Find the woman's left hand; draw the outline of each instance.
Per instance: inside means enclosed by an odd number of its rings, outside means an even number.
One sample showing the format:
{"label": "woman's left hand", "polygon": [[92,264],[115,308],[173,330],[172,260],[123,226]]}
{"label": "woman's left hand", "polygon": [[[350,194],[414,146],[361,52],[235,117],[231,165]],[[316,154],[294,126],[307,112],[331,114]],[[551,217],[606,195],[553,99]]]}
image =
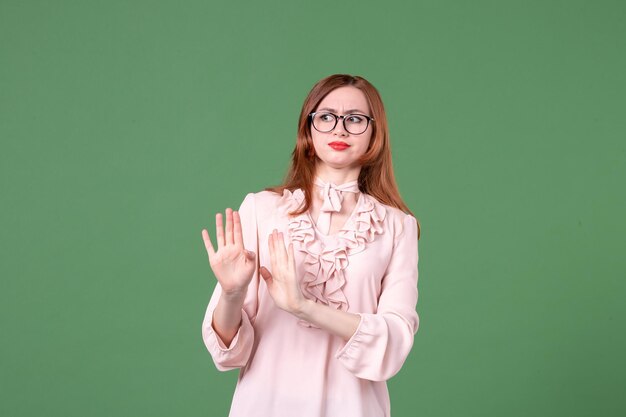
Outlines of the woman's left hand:
{"label": "woman's left hand", "polygon": [[295,261],[293,247],[293,243],[290,242],[286,250],[282,233],[275,229],[269,237],[269,250],[271,262],[271,273],[265,266],[261,266],[259,271],[261,275],[265,280],[270,294],[278,307],[290,313],[295,314],[300,312],[306,300],[301,291],[296,275]]}

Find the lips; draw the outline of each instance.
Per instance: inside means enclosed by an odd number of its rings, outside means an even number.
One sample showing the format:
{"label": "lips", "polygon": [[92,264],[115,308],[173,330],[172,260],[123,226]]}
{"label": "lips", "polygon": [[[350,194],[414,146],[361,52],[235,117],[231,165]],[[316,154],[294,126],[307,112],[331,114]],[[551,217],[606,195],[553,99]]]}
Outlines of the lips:
{"label": "lips", "polygon": [[328,144],[334,149],[338,150],[342,150],[347,148],[351,145],[348,145],[347,143],[339,141],[335,141]]}

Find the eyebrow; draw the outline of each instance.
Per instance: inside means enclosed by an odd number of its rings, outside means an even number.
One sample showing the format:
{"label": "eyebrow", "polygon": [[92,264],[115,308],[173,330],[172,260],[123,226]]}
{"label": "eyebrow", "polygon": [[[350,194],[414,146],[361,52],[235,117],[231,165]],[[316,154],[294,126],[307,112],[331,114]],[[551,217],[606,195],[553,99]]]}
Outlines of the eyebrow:
{"label": "eyebrow", "polygon": [[[355,112],[357,112],[361,114],[367,114],[367,112],[365,112],[359,109],[351,109],[346,111],[346,114],[351,114]],[[334,109],[325,107],[326,108],[321,108],[316,111],[320,111],[325,110],[335,113],[339,112],[338,111]]]}

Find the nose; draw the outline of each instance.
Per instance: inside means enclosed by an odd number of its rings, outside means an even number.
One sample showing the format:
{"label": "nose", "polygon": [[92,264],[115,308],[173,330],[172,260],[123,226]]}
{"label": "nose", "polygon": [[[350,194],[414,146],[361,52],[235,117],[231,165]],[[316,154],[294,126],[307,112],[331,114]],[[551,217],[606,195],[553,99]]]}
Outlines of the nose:
{"label": "nose", "polygon": [[333,131],[334,134],[340,136],[346,136],[349,134],[348,133],[345,128],[344,123],[344,117],[346,116],[339,116],[337,122],[337,123]]}

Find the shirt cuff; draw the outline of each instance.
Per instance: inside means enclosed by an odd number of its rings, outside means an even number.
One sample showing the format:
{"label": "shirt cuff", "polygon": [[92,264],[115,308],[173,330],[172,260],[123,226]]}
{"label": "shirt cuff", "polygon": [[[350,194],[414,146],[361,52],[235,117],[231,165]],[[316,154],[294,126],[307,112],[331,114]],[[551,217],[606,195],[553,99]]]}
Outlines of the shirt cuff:
{"label": "shirt cuff", "polygon": [[245,334],[247,330],[251,330],[252,326],[245,311],[242,308],[242,322],[237,332],[228,347],[226,345],[219,335],[215,330],[213,326],[213,312],[211,312],[210,321],[210,325],[208,328],[208,336],[213,342],[211,344],[215,351],[219,352],[220,356],[225,355],[229,356],[237,353],[242,348],[241,343],[239,343],[240,336],[243,332]]}
{"label": "shirt cuff", "polygon": [[360,316],[360,320],[356,330],[352,336],[345,344],[345,345],[338,350],[334,356],[338,359],[349,359],[357,356],[358,349],[360,344],[364,341],[364,335],[363,331],[366,326],[364,314],[356,313]]}

